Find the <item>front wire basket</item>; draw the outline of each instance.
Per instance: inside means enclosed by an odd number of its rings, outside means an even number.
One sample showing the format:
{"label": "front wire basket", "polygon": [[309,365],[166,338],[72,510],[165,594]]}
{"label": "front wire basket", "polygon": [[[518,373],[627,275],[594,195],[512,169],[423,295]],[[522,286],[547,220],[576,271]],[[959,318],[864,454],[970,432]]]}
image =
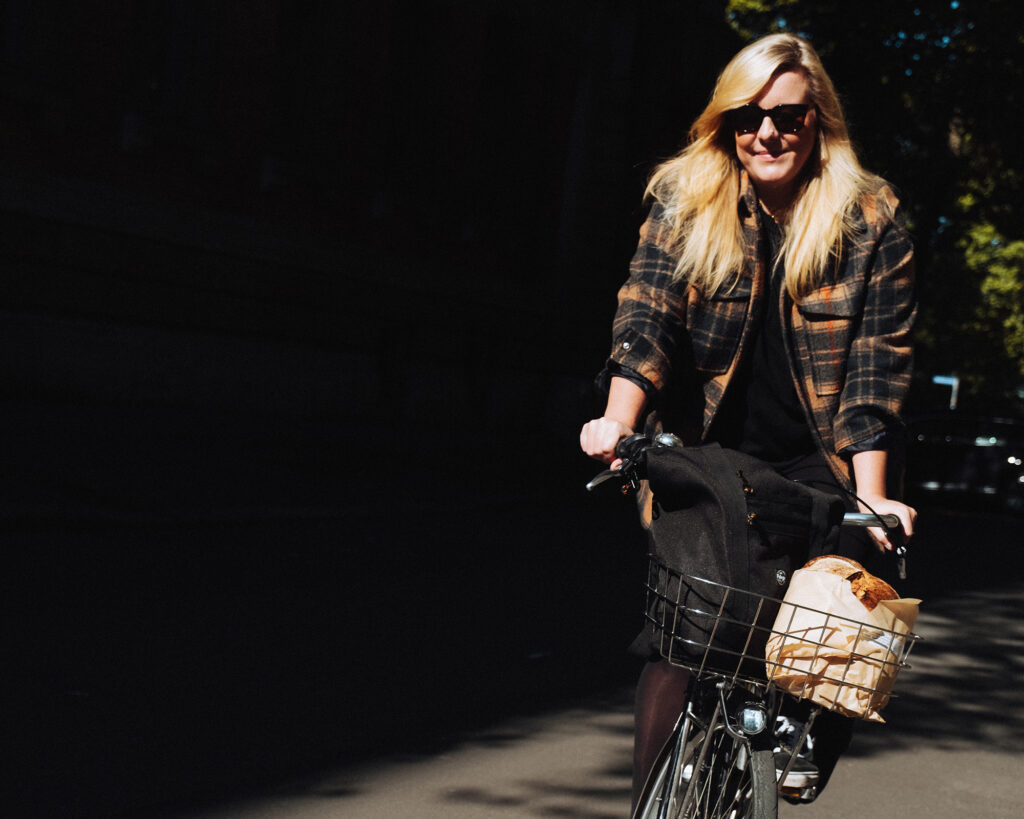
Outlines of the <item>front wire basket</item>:
{"label": "front wire basket", "polygon": [[[896,674],[908,665],[907,659],[919,635],[900,632],[672,570],[652,556],[647,586],[646,618],[653,629],[653,647],[665,660],[694,671],[698,678],[714,674],[764,689],[769,681],[798,698],[811,700],[851,717],[868,718],[887,703]],[[844,649],[837,658],[836,637],[841,634]],[[792,628],[798,617],[805,625],[797,631]],[[813,619],[813,628],[806,628],[806,620]]]}

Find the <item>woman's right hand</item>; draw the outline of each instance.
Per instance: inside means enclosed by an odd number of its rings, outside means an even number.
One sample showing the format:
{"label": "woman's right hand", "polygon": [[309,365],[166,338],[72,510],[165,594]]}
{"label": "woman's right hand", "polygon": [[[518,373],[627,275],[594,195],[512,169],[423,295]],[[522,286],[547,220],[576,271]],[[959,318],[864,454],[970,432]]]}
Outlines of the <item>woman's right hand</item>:
{"label": "woman's right hand", "polygon": [[583,426],[580,436],[580,442],[583,452],[589,456],[604,463],[609,464],[611,469],[617,469],[621,463],[615,452],[616,447],[620,440],[633,434],[633,429],[624,423],[613,418],[605,416],[590,421]]}

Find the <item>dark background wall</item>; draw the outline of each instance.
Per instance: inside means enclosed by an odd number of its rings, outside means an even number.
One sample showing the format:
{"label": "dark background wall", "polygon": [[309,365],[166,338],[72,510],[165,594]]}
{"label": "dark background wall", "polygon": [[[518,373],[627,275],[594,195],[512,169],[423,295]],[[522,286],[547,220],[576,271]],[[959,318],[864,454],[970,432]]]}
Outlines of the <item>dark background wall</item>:
{"label": "dark background wall", "polygon": [[589,411],[588,381],[605,353],[608,321],[641,216],[640,193],[650,163],[672,152],[732,46],[716,4],[376,2],[286,4],[260,3],[81,3],[69,11],[54,3],[7,2],[3,17],[2,283],[11,370],[5,380],[13,397],[147,407],[206,408],[253,417],[278,414],[395,429],[429,443],[416,426],[564,435]]}
{"label": "dark background wall", "polygon": [[9,674],[5,689],[15,760],[12,798],[39,815],[141,815],[281,778],[303,767],[379,749],[398,727],[423,733],[578,692],[626,673],[623,649],[633,629],[643,552],[626,503],[594,502],[580,488],[595,469],[576,452],[577,429],[596,407],[589,384],[605,355],[614,300],[642,217],[641,192],[651,163],[674,152],[735,43],[717,2],[492,2],[361,0],[339,3],[8,0],[0,5],[0,321],[4,452],[0,498],[6,566],[2,588]]}

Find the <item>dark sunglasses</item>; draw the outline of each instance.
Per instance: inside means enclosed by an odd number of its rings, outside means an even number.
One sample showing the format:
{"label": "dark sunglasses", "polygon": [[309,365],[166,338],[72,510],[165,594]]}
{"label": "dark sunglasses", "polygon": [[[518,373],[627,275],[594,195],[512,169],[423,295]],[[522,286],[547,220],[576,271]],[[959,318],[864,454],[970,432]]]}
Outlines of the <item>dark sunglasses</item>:
{"label": "dark sunglasses", "polygon": [[802,130],[807,113],[812,106],[808,104],[782,104],[769,109],[764,109],[752,102],[738,108],[732,109],[727,112],[727,120],[729,124],[738,135],[752,134],[759,131],[765,117],[771,118],[775,128],[778,132],[786,134],[795,134]]}

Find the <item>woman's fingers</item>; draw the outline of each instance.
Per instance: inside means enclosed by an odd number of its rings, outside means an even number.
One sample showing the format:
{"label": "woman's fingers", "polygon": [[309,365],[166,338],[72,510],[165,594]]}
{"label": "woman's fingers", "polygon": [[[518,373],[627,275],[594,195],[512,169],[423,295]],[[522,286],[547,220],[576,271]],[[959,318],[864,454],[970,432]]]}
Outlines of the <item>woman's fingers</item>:
{"label": "woman's fingers", "polygon": [[[862,504],[862,511],[871,513],[896,515],[900,521],[905,541],[909,541],[913,534],[917,514],[916,510],[900,502],[884,498],[876,498]],[[872,527],[867,530],[880,548],[891,551],[896,547],[881,527]]]}

